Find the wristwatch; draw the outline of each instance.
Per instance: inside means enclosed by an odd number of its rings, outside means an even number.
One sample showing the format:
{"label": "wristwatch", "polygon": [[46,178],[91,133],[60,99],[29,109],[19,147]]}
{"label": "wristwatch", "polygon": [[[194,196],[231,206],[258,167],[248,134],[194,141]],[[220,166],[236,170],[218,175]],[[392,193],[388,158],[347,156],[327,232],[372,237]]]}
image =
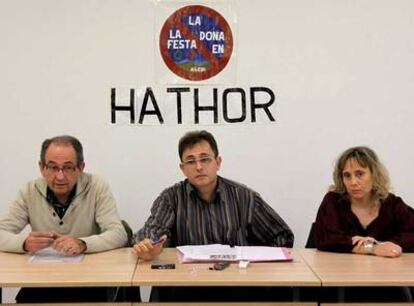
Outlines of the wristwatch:
{"label": "wristwatch", "polygon": [[375,244],[375,242],[373,241],[368,240],[363,243],[363,246],[365,253],[370,254],[374,254]]}

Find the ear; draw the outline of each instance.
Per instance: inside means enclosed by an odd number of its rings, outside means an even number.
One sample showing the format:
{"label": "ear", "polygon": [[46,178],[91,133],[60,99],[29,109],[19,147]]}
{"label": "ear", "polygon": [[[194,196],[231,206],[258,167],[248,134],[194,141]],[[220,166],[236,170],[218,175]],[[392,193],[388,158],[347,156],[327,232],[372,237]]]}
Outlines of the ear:
{"label": "ear", "polygon": [[44,169],[44,165],[42,161],[39,161],[38,164],[40,172],[43,174]]}
{"label": "ear", "polygon": [[184,173],[184,166],[181,162],[179,165],[181,171]]}
{"label": "ear", "polygon": [[84,162],[78,167],[80,170],[80,172],[84,172],[83,171],[85,167],[85,162]]}
{"label": "ear", "polygon": [[218,168],[219,171],[222,161],[222,160],[221,156],[218,156],[216,159],[217,164]]}

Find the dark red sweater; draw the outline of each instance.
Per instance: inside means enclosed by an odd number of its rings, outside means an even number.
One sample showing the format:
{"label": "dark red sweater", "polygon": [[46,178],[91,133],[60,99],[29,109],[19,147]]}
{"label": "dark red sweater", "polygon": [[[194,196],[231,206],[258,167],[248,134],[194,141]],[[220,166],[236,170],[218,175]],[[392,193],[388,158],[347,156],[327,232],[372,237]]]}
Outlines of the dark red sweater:
{"label": "dark red sweater", "polygon": [[314,241],[318,249],[327,251],[342,252],[351,252],[353,248],[351,238],[356,235],[373,237],[379,241],[391,241],[401,246],[404,252],[414,252],[414,209],[404,203],[400,197],[390,194],[385,200],[381,201],[381,205],[378,217],[369,224],[366,229],[363,228],[355,214],[351,210],[351,206],[347,196],[332,192],[328,192],[325,196],[320,206],[314,226]]}

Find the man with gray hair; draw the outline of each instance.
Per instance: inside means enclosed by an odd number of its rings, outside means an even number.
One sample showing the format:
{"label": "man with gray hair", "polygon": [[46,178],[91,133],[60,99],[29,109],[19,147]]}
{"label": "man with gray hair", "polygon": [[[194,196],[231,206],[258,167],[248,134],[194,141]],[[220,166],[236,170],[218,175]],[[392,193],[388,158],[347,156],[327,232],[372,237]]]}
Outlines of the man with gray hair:
{"label": "man with gray hair", "polygon": [[[100,252],[125,246],[127,241],[127,235],[118,214],[115,200],[107,183],[96,176],[84,172],[85,165],[82,144],[75,137],[64,135],[45,140],[42,145],[40,156],[39,166],[42,177],[29,182],[21,189],[5,217],[0,220],[0,251],[20,253],[34,253],[44,248],[49,247],[68,255],[74,255],[85,253]],[[83,299],[83,294],[72,294],[62,288],[52,289],[48,288],[42,289],[23,288],[16,297],[17,302],[54,302],[58,299],[65,301],[71,301],[76,298]],[[20,233],[28,224],[32,228],[28,235]],[[88,289],[89,295],[93,298],[92,288],[67,288],[74,290]],[[102,300],[106,300],[106,296],[102,296]],[[43,290],[41,295],[38,290]]]}

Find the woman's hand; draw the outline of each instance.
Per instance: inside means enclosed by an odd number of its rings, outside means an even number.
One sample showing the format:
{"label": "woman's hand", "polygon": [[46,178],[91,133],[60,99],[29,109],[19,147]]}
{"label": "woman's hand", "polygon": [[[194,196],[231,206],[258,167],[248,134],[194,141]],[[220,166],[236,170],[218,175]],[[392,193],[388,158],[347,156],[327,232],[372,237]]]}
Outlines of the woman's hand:
{"label": "woman's hand", "polygon": [[374,253],[375,255],[385,257],[398,257],[402,255],[402,248],[398,245],[392,242],[388,241],[386,242],[381,242],[376,245],[375,244]]}
{"label": "woman's hand", "polygon": [[365,253],[363,249],[363,246],[365,242],[371,242],[375,244],[379,242],[375,239],[375,238],[367,236],[368,237],[358,236],[353,236],[352,239],[352,244],[354,245],[354,249],[360,250],[363,252],[355,252],[358,253]]}
{"label": "woman's hand", "polygon": [[385,242],[378,242],[375,238],[367,236],[368,237],[358,236],[354,236],[352,239],[352,243],[354,246],[352,252],[360,254],[368,254],[365,249],[364,243],[368,242],[372,242],[374,244],[373,251],[373,255],[384,257],[399,257],[402,253],[402,248],[398,245],[392,242],[387,241]]}

